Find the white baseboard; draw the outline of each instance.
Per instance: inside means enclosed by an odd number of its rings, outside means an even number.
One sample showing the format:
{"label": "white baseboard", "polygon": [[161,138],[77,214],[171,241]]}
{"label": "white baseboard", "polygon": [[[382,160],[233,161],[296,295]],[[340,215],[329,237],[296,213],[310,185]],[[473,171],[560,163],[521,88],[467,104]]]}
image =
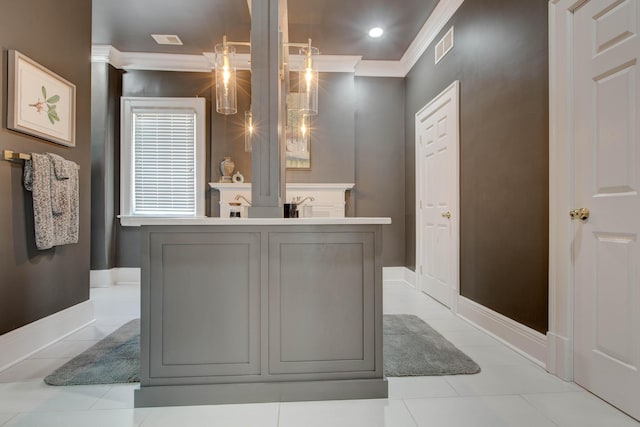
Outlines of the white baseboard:
{"label": "white baseboard", "polygon": [[414,288],[418,288],[417,287],[416,273],[408,268],[404,267],[405,272],[404,270],[405,277],[404,275],[405,280],[408,284]]}
{"label": "white baseboard", "polygon": [[114,269],[107,270],[90,270],[90,287],[95,288],[108,287],[114,285],[115,281],[114,280]]}
{"label": "white baseboard", "polygon": [[125,285],[140,284],[140,268],[115,268],[107,270],[90,270],[90,287],[107,287],[117,285]]}
{"label": "white baseboard", "polygon": [[86,301],[36,321],[0,336],[0,371],[5,369],[23,360],[51,344],[58,341],[84,327],[94,321],[93,303]]}
{"label": "white baseboard", "polygon": [[415,288],[415,273],[407,268],[405,267],[383,267],[383,282],[400,282],[408,285]]}
{"label": "white baseboard", "polygon": [[548,363],[547,370],[551,373],[566,381],[573,381],[573,354],[571,342],[567,337],[560,336],[548,331],[547,335],[548,353]]}
{"label": "white baseboard", "polygon": [[383,267],[383,281],[388,282],[386,281],[391,281],[395,282],[400,281],[404,281],[404,267]]}
{"label": "white baseboard", "polygon": [[117,268],[117,276],[115,282],[116,285],[139,285],[141,281],[141,268]]}
{"label": "white baseboard", "polygon": [[547,337],[543,334],[462,296],[458,296],[458,300],[457,315],[506,345],[512,349],[538,365],[546,369],[547,361]]}

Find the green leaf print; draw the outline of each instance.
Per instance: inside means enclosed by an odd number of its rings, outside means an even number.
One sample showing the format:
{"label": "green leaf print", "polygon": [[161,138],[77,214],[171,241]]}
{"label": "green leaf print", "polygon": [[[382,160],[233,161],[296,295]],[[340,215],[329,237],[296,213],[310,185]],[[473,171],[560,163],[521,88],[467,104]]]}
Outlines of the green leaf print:
{"label": "green leaf print", "polygon": [[47,117],[51,124],[55,125],[56,122],[60,122],[60,118],[57,112],[56,103],[58,103],[61,99],[59,95],[53,95],[47,99],[47,91],[45,85],[41,86],[41,90],[44,100],[44,101],[39,99],[34,103],[28,106],[36,108],[37,113],[44,112],[46,106]]}
{"label": "green leaf print", "polygon": [[54,109],[50,110],[49,109],[48,115],[56,121],[60,121],[59,117],[56,110]]}

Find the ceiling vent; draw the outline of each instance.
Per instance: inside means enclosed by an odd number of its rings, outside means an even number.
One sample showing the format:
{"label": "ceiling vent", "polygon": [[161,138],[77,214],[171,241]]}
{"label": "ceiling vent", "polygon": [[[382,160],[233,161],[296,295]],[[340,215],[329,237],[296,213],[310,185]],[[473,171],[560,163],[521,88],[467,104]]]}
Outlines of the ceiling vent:
{"label": "ceiling vent", "polygon": [[435,53],[435,65],[454,47],[454,27],[452,26],[447,32],[441,40],[436,44]]}
{"label": "ceiling vent", "polygon": [[151,34],[153,35],[151,35],[156,42],[161,45],[183,45],[182,41],[180,39],[177,35]]}

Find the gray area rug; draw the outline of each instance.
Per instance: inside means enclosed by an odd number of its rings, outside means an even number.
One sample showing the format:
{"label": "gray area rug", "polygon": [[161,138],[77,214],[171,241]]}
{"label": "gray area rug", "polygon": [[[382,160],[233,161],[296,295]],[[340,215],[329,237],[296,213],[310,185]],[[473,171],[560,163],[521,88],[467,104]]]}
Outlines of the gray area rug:
{"label": "gray area rug", "polygon": [[139,382],[140,350],[140,320],[136,319],[129,322],[87,350],[57,369],[44,379],[45,383],[56,386],[101,384],[126,383]]}
{"label": "gray area rug", "polygon": [[[409,376],[429,376],[479,373],[480,368],[475,362],[418,317],[413,315],[384,315],[384,375],[392,377]],[[44,379],[47,384],[56,386],[126,383],[139,382],[140,352],[140,320],[136,319],[129,322],[87,350],[56,370]]]}
{"label": "gray area rug", "polygon": [[480,368],[473,360],[418,317],[413,315],[384,315],[383,339],[384,347],[384,371],[386,376],[390,377],[413,376],[427,376],[473,374],[480,372]]}

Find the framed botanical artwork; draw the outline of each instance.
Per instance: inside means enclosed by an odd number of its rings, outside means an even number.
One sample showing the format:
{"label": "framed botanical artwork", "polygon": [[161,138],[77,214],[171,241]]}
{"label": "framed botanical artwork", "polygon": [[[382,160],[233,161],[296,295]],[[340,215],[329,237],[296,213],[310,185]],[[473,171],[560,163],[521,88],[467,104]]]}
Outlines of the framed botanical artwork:
{"label": "framed botanical artwork", "polygon": [[310,126],[310,117],[299,112],[300,104],[300,98],[299,93],[294,92],[287,94],[287,111],[286,134],[286,169],[311,170]]}
{"label": "framed botanical artwork", "polygon": [[76,107],[76,89],[75,85],[24,55],[15,50],[9,50],[8,88],[8,111],[7,122],[8,128],[67,146],[75,147]]}

